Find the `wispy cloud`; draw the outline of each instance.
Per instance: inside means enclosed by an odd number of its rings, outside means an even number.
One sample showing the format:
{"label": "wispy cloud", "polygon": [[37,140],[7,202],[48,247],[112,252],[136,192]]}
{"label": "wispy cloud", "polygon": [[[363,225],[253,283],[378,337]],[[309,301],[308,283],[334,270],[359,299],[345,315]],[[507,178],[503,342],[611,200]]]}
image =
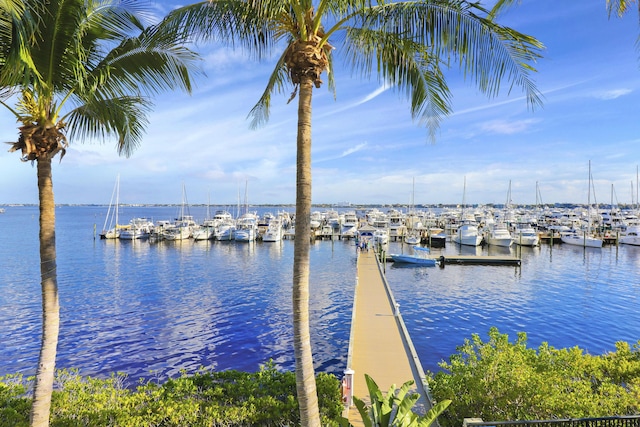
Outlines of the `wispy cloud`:
{"label": "wispy cloud", "polygon": [[481,129],[485,132],[500,134],[504,134],[508,135],[513,134],[520,133],[528,129],[533,125],[539,122],[541,120],[533,119],[529,119],[525,120],[517,120],[513,121],[497,120],[491,121],[482,125]]}
{"label": "wispy cloud", "polygon": [[605,100],[610,100],[618,98],[629,94],[633,92],[631,89],[614,89],[612,90],[604,91],[595,93],[594,96],[595,98]]}

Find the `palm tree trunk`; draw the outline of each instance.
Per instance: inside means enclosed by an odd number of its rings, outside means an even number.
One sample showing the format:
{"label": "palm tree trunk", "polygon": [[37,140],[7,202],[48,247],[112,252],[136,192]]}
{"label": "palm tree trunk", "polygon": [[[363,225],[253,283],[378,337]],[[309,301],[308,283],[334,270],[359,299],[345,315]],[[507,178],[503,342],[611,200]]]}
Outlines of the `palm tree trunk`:
{"label": "palm tree trunk", "polygon": [[37,160],[37,167],[40,209],[39,227],[41,280],[43,314],[41,347],[36,375],[32,409],[30,418],[32,426],[45,427],[49,425],[49,417],[53,387],[60,318],[57,279],[55,237],[55,209],[50,158]]}
{"label": "palm tree trunk", "polygon": [[293,321],[297,392],[302,426],[320,426],[320,420],[310,337],[309,316],[309,293],[311,218],[312,181],[311,166],[311,105],[313,85],[312,79],[306,76],[301,78],[299,90],[297,148],[297,159],[295,235],[293,277]]}

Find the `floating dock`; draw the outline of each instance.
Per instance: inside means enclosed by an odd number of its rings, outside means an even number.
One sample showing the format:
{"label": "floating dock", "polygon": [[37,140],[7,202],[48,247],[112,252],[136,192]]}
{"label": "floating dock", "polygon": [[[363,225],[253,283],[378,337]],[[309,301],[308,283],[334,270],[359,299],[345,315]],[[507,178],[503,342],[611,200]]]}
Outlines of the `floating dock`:
{"label": "floating dock", "polygon": [[[365,251],[358,254],[356,282],[347,365],[343,382],[343,398],[345,405],[344,416],[348,418],[353,426],[364,426],[359,413],[351,401],[351,396],[354,395],[369,404],[369,394],[365,381],[364,374],[368,374],[385,394],[393,384],[398,389],[408,380],[414,380],[411,392],[420,394],[420,399],[412,409],[419,415],[425,414],[431,407],[431,398],[424,372],[401,315],[399,306],[395,301],[374,251]],[[432,427],[439,427],[436,420]]]}
{"label": "floating dock", "polygon": [[[513,256],[493,256],[489,255],[485,256],[473,255],[448,255],[446,256],[434,257],[434,259],[440,262],[440,266],[447,265],[493,265],[516,266],[521,266],[521,259]],[[393,262],[393,258],[386,256],[386,262]]]}

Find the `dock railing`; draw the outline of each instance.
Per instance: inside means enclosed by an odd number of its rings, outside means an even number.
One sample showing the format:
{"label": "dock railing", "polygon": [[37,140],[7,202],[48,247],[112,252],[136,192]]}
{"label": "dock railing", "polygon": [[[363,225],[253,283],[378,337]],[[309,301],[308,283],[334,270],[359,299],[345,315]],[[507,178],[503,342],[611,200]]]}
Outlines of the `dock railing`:
{"label": "dock railing", "polygon": [[488,422],[475,418],[468,418],[464,420],[463,426],[466,427],[640,427],[640,415],[630,415],[628,416],[615,416],[595,418],[562,419],[544,420],[518,421],[492,421]]}

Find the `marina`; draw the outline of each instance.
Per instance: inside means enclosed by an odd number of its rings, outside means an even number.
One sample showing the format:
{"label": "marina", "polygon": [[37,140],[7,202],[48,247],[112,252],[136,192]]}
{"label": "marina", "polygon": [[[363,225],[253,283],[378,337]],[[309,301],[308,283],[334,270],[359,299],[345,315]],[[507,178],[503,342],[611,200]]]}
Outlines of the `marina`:
{"label": "marina", "polygon": [[[62,320],[58,359],[59,368],[78,368],[81,374],[107,377],[113,372],[126,372],[131,381],[161,379],[204,368],[254,371],[271,358],[282,369],[293,369],[290,293],[294,244],[291,240],[243,242],[190,239],[171,241],[96,239],[107,212],[107,206],[60,206],[56,209],[59,282]],[[431,248],[432,257],[516,257],[522,261],[520,266],[449,264],[442,268],[387,263],[382,267],[424,371],[434,371],[473,333],[484,336],[492,325],[511,336],[523,330],[534,348],[544,341],[557,348],[578,346],[595,355],[615,349],[615,341],[637,342],[640,316],[636,309],[640,292],[636,278],[640,263],[640,248],[632,245],[605,245],[600,249],[545,243],[532,247],[457,246],[448,241],[444,248]],[[41,319],[39,271],[33,262],[38,250],[38,209],[34,206],[8,206],[0,221],[0,255],[4,261],[0,274],[0,375],[18,372],[33,374],[37,363]],[[342,376],[347,364],[357,260],[355,239],[315,240],[311,248],[311,328],[316,370]],[[120,209],[120,218],[170,219],[176,217],[176,206],[131,206]],[[408,253],[411,245],[390,240],[388,253]],[[205,207],[191,207],[193,218],[205,218]],[[257,207],[259,216],[285,208]]]}

